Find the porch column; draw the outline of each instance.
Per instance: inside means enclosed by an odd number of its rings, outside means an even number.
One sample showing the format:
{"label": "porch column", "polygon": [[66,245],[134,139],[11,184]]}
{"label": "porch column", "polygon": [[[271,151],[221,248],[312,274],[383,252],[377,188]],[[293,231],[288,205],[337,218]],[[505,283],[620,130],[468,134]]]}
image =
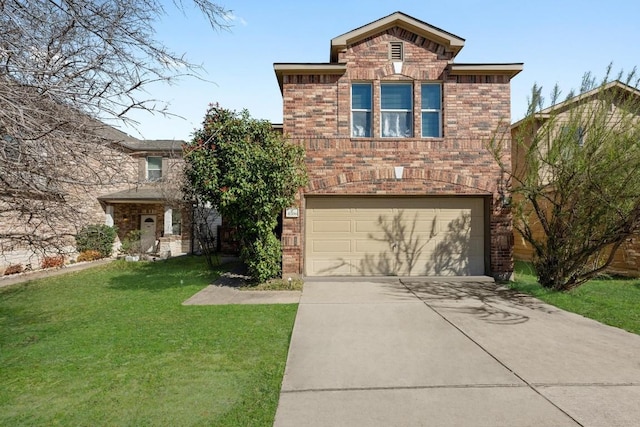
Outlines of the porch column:
{"label": "porch column", "polygon": [[110,204],[106,206],[105,219],[105,225],[112,227],[114,226],[114,206]]}
{"label": "porch column", "polygon": [[173,228],[172,225],[172,208],[169,206],[165,206],[164,211],[164,234],[165,236],[172,235]]}

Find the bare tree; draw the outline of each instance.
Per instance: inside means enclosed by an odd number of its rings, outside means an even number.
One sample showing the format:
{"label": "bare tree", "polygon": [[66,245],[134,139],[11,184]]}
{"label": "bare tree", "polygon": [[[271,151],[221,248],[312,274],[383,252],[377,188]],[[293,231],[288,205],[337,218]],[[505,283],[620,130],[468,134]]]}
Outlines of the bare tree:
{"label": "bare tree", "polygon": [[[173,53],[160,41],[155,38],[154,23],[165,14],[164,2],[157,0],[0,0],[0,248],[3,252],[17,246],[43,251],[63,248],[85,215],[81,194],[98,186],[113,185],[132,179],[121,167],[125,157],[112,143],[128,137],[103,124],[131,122],[126,115],[135,109],[169,114],[165,104],[148,97],[144,89],[153,82],[171,82],[182,76],[196,76],[200,69],[180,55]],[[203,13],[214,29],[227,27],[228,10],[209,0],[192,0],[193,4]],[[173,6],[182,11],[186,10],[181,0],[175,0]]]}

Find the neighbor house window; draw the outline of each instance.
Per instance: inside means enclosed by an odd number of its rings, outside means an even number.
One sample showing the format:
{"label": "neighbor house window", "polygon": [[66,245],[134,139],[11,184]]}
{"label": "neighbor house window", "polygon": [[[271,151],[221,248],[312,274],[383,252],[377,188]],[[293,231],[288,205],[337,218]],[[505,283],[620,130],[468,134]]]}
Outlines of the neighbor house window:
{"label": "neighbor house window", "polygon": [[441,85],[436,83],[426,83],[421,85],[421,101],[422,137],[428,138],[431,137],[442,137],[442,122],[441,91]]}
{"label": "neighbor house window", "polygon": [[412,105],[412,84],[408,83],[382,83],[381,88],[381,137],[409,137],[413,136]]}
{"label": "neighbor house window", "polygon": [[564,137],[568,137],[573,138],[577,145],[581,147],[584,146],[585,131],[582,126],[573,127],[568,125],[562,125],[561,132]]}
{"label": "neighbor house window", "polygon": [[160,180],[162,177],[162,157],[147,157],[146,161],[147,171],[147,180],[152,181]]}
{"label": "neighbor house window", "polygon": [[351,95],[352,123],[351,122],[352,129],[351,133],[353,137],[371,137],[372,97],[372,86],[368,83],[354,83],[352,87]]}
{"label": "neighbor house window", "polygon": [[172,234],[177,235],[183,234],[182,233],[182,218],[181,211],[178,209],[173,209],[172,214]]}

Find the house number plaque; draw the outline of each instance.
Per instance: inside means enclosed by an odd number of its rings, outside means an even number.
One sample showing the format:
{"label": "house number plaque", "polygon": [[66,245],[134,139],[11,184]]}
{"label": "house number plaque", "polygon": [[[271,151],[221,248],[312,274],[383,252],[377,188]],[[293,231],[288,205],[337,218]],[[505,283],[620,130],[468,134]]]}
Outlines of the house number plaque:
{"label": "house number plaque", "polygon": [[290,207],[285,209],[285,217],[288,218],[298,218],[299,216],[299,209],[296,207]]}

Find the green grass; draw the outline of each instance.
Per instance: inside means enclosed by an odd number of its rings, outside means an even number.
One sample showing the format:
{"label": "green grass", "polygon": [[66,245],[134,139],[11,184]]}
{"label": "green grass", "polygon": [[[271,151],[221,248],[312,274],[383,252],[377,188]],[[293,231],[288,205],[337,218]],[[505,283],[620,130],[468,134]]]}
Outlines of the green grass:
{"label": "green grass", "polygon": [[553,291],[542,287],[537,282],[535,274],[530,264],[523,262],[516,262],[516,281],[510,284],[512,288],[532,295],[546,302],[562,309],[576,313],[596,320],[605,324],[621,328],[640,335],[640,279],[608,278],[592,280],[574,290],[565,293]]}
{"label": "green grass", "polygon": [[133,263],[117,262],[80,272],[0,289],[0,425],[72,425],[83,426],[106,425],[131,426],[160,425],[183,426],[208,425],[225,426],[272,425],[297,305],[211,306],[181,306],[182,302],[214,280],[221,272],[207,271],[203,258],[185,257],[152,263]]}

